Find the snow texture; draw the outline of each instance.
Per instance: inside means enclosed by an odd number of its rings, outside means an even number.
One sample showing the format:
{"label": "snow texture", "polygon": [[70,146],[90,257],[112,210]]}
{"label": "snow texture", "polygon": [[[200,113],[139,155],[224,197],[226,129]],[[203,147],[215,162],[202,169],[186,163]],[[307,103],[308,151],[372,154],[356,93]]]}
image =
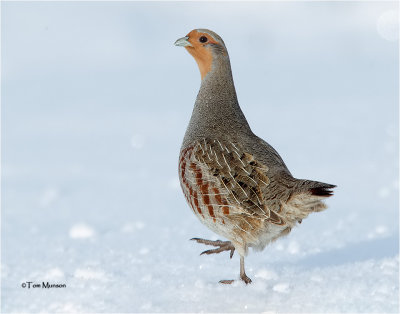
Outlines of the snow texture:
{"label": "snow texture", "polygon": [[[398,32],[393,26],[393,12],[398,13],[398,3],[392,2],[234,2],[181,3],[139,2],[2,2],[2,125],[1,312],[124,312],[374,312],[395,313],[399,312],[398,117]],[[220,285],[219,279],[238,279],[239,261],[237,253],[230,261],[228,253],[212,256],[198,256],[207,247],[188,240],[193,237],[219,238],[198,222],[185,202],[176,174],[179,149],[199,86],[200,76],[194,60],[183,48],[174,47],[173,42],[194,28],[211,28],[222,36],[229,50],[239,101],[255,133],[265,139],[279,152],[294,176],[322,181],[338,185],[326,211],[310,216],[288,236],[273,243],[260,253],[251,252],[246,259],[246,270],[253,283],[247,286],[238,281],[231,285]],[[24,282],[67,285],[59,288],[22,288]]]}

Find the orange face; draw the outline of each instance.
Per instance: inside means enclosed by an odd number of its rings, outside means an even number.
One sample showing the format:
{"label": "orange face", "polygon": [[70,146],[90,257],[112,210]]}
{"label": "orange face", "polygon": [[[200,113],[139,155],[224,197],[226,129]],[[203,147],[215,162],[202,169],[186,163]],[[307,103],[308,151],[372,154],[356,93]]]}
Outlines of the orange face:
{"label": "orange face", "polygon": [[211,48],[206,44],[218,44],[213,37],[206,33],[202,33],[197,31],[198,30],[194,30],[187,34],[188,40],[192,46],[186,46],[187,51],[193,56],[197,63],[199,67],[202,80],[206,74],[211,70],[212,64],[212,60],[213,58]]}

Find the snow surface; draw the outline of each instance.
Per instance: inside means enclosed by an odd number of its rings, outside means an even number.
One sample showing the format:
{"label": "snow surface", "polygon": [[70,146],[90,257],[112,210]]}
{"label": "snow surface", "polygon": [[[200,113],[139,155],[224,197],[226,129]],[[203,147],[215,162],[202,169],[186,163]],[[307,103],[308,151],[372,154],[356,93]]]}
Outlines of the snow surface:
{"label": "snow surface", "polygon": [[[2,201],[1,312],[376,312],[395,313],[399,311],[398,118],[398,45],[382,17],[387,12],[399,11],[395,2],[216,3],[100,3],[2,2]],[[193,237],[217,239],[216,235],[199,223],[184,200],[177,176],[177,162],[179,149],[199,86],[199,74],[195,63],[184,49],[172,46],[176,39],[198,27],[207,27],[216,31],[223,37],[230,53],[239,100],[253,130],[278,150],[294,176],[338,184],[335,196],[328,200],[329,210],[310,216],[288,236],[275,242],[260,253],[250,253],[246,260],[246,270],[253,283],[247,287],[241,282],[221,286],[219,279],[238,279],[239,261],[236,253],[231,261],[227,253],[214,256],[198,256],[207,247],[188,241]],[[26,281],[66,284],[66,288],[21,288]]]}

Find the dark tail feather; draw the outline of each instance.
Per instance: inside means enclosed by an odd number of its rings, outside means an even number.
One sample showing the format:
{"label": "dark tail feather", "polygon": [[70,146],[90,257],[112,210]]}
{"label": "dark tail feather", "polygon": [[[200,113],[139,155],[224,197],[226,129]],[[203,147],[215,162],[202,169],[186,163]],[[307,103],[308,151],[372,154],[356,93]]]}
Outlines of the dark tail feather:
{"label": "dark tail feather", "polygon": [[312,195],[324,197],[329,197],[333,195],[333,191],[331,189],[335,188],[337,186],[333,185],[327,184],[325,186],[317,187],[310,188],[309,191],[310,191]]}
{"label": "dark tail feather", "polygon": [[336,185],[329,184],[317,181],[307,180],[300,180],[302,181],[300,187],[300,189],[304,191],[308,191],[311,195],[322,197],[329,197],[333,195],[333,193],[332,189],[336,187]]}
{"label": "dark tail feather", "polygon": [[295,194],[306,194],[315,196],[320,197],[329,197],[333,195],[332,189],[336,188],[336,185],[330,184],[325,183],[317,181],[301,179],[297,179],[287,175],[283,174],[282,177],[286,180],[281,182],[284,185],[289,185],[289,183],[294,183],[296,187],[296,191]]}

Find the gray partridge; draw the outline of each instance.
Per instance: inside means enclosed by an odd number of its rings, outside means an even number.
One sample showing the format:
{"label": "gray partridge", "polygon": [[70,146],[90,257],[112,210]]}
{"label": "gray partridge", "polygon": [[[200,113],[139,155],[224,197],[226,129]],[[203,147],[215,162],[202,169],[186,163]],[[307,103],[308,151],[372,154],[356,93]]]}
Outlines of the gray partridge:
{"label": "gray partridge", "polygon": [[[179,174],[181,186],[187,201],[195,214],[202,223],[217,234],[230,241],[213,241],[196,238],[192,239],[200,243],[216,247],[201,254],[211,254],[229,250],[231,259],[235,249],[240,254],[240,277],[246,284],[251,282],[244,269],[244,259],[250,247],[256,250],[263,250],[266,245],[280,237],[288,234],[295,225],[299,223],[311,213],[324,210],[327,206],[321,201],[332,195],[333,185],[320,182],[294,178],[275,149],[253,133],[238,103],[232,75],[230,61],[226,47],[221,37],[208,29],[195,29],[186,36],[177,40],[174,45],[185,47],[197,62],[201,75],[201,85],[181,148],[179,160]],[[234,280],[221,280],[222,283],[230,283]]]}

